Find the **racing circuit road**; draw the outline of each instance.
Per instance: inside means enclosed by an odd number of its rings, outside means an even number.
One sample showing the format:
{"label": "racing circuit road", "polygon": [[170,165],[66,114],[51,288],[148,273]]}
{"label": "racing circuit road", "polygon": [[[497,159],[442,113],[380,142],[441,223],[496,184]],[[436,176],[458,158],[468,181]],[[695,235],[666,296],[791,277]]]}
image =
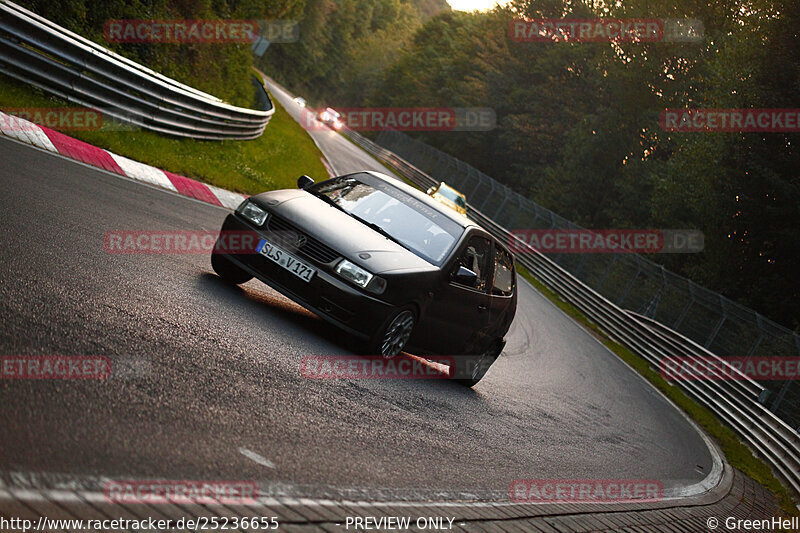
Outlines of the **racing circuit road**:
{"label": "racing circuit road", "polygon": [[[366,170],[371,170],[393,175],[389,170],[370,155],[339,134],[315,119],[316,113],[310,108],[304,109],[292,101],[294,97],[283,88],[261,72],[265,84],[274,99],[299,123],[304,126],[308,133],[326,157],[334,174],[339,175]],[[318,180],[319,177],[311,176]]]}
{"label": "racing circuit road", "polygon": [[[668,488],[696,484],[710,472],[713,459],[702,437],[669,402],[528,284],[520,283],[519,307],[506,350],[481,383],[471,390],[445,380],[313,380],[301,377],[299,364],[306,355],[350,354],[342,333],[257,281],[230,288],[212,273],[208,255],[119,255],[104,252],[103,235],[112,230],[218,230],[227,211],[113,175],[4,138],[0,139],[2,216],[0,303],[0,355],[101,355],[111,357],[114,374],[107,380],[0,380],[0,483],[36,486],[91,485],[101,478],[258,480],[263,494],[360,499],[469,500],[479,498],[506,500],[509,483],[515,479],[658,479]],[[347,169],[353,155],[345,154],[341,162],[329,145],[326,153],[338,170]],[[341,138],[348,151],[358,149]]]}

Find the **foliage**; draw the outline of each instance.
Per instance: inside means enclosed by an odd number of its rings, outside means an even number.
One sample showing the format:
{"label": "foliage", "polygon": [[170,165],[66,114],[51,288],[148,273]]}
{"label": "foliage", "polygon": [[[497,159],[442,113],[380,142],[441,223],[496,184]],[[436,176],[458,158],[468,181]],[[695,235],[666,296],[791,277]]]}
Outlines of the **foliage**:
{"label": "foliage", "polygon": [[[412,135],[467,162],[558,213],[585,226],[597,228],[638,227],[699,229],[705,233],[705,253],[654,256],[658,262],[800,331],[800,241],[794,229],[800,220],[799,133],[670,133],[660,128],[659,113],[666,108],[796,108],[800,98],[800,17],[791,0],[723,0],[709,4],[694,0],[629,0],[619,3],[583,2],[568,0],[518,0],[488,12],[472,13],[444,11],[431,18],[403,16],[400,0],[324,0],[324,9],[306,10],[309,33],[298,48],[267,55],[275,74],[294,89],[324,100],[326,105],[490,107],[496,111],[497,128],[489,132],[425,132]],[[523,17],[589,18],[597,16],[628,18],[692,18],[702,20],[705,34],[700,42],[556,43],[515,42],[508,36],[508,21]],[[379,4],[394,14],[390,40],[380,15]]]}
{"label": "foliage", "polygon": [[139,62],[160,73],[218,97],[233,104],[248,107],[254,105],[253,91],[246,85],[238,82],[249,78],[253,59],[249,44],[233,43],[110,43],[103,34],[104,23],[113,19],[168,20],[266,19],[285,18],[296,18],[302,11],[304,0],[102,0],[18,0],[20,4],[40,15],[61,25],[74,32],[135,61]]}
{"label": "foliage", "polygon": [[308,0],[300,19],[300,39],[298,43],[272,45],[259,63],[260,68],[275,75],[277,79],[305,97],[316,107],[324,107],[334,103],[338,106],[362,105],[369,93],[381,80],[384,70],[398,59],[405,44],[430,14],[450,9],[444,0]]}
{"label": "foliage", "polygon": [[[800,133],[673,133],[662,130],[658,116],[664,108],[794,108],[800,100],[800,21],[793,0],[722,0],[710,3],[696,0],[627,0],[620,2],[565,0],[515,0],[506,6],[479,13],[452,12],[443,0],[110,0],[102,3],[85,0],[24,0],[33,10],[101,43],[103,22],[112,18],[280,18],[300,21],[299,43],[273,43],[256,64],[317,107],[394,106],[493,107],[498,126],[490,132],[424,132],[415,136],[464,160],[565,217],[593,228],[634,227],[701,229],[707,250],[699,254],[657,255],[654,260],[800,331],[800,236],[793,230],[800,219]],[[589,18],[598,16],[626,18],[692,18],[702,20],[705,32],[700,42],[604,43],[525,43],[510,39],[508,22],[521,17]],[[245,85],[229,81],[246,77],[253,58],[246,45],[127,45],[112,45],[120,53],[234,103],[248,104],[252,96]]]}

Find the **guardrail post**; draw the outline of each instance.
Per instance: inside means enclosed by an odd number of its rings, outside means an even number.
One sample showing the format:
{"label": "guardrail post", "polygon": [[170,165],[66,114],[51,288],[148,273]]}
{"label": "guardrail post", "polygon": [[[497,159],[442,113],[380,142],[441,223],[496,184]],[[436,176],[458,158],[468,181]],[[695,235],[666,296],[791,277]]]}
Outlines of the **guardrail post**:
{"label": "guardrail post", "polygon": [[581,259],[579,263],[575,269],[574,274],[577,278],[580,275],[589,255],[588,253],[583,253]]}
{"label": "guardrail post", "polygon": [[498,206],[492,218],[495,220],[498,220],[507,201],[507,196],[504,196],[503,200],[502,201]]}
{"label": "guardrail post", "polygon": [[664,265],[659,265],[662,278],[662,284],[651,299],[642,309],[641,314],[650,318],[654,319],[664,290],[667,283]]}
{"label": "guardrail post", "polygon": [[596,284],[595,289],[599,292],[606,278],[610,272],[616,262],[617,258],[617,254],[615,252],[612,256],[612,260],[604,273],[601,277]]}
{"label": "guardrail post", "polygon": [[688,285],[690,296],[690,300],[687,304],[674,324],[671,328],[677,331],[680,325],[689,311],[695,300],[694,297],[694,285],[690,279]]}
{"label": "guardrail post", "polygon": [[704,347],[708,349],[711,345],[726,319],[727,319],[727,311],[725,299],[720,294],[720,304],[722,309],[722,313],[721,317],[709,337],[704,344]]}
{"label": "guardrail post", "polygon": [[628,295],[641,270],[641,267],[638,260],[638,256],[635,256],[637,265],[637,270],[636,272],[629,282],[624,292],[616,304],[621,307],[624,301]]}
{"label": "guardrail post", "polygon": [[[771,413],[776,413],[776,412],[792,384],[792,380],[787,379],[781,389],[778,395],[775,399],[770,409]],[[800,337],[794,334],[794,340],[799,354],[800,352]]]}
{"label": "guardrail post", "polygon": [[489,184],[491,188],[489,192],[484,198],[484,199],[479,208],[481,212],[484,208],[486,204],[492,195],[494,194],[495,190],[494,180],[489,180]]}
{"label": "guardrail post", "polygon": [[769,409],[772,413],[776,413],[788,390],[792,383],[792,380],[786,380],[782,386],[780,391],[775,399]]}
{"label": "guardrail post", "polygon": [[756,323],[759,330],[759,334],[757,338],[749,350],[747,354],[748,358],[752,356],[758,348],[763,339],[764,335],[763,326],[760,313],[755,313],[756,319]]}

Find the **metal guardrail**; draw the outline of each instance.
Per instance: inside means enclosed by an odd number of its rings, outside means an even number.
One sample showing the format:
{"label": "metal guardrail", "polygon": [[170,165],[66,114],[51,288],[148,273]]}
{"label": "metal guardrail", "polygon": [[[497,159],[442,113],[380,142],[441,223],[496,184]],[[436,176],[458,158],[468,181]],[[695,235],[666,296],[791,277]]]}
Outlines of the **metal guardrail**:
{"label": "metal guardrail", "polygon": [[244,140],[259,137],[275,111],[270,101],[268,110],[254,110],[232,106],[215,97],[175,81],[106,49],[7,0],[0,0],[0,72],[74,103],[99,110],[117,121],[169,135],[211,140],[235,139]]}
{"label": "metal guardrail", "polygon": [[[785,357],[800,361],[800,335],[746,307],[669,270],[643,255],[632,253],[600,253],[588,254],[563,253],[547,255],[550,259],[618,306],[651,318],[690,339],[722,358],[734,358],[744,365],[761,357]],[[418,169],[457,188],[473,201],[473,207],[501,226],[513,232],[533,230],[585,230],[582,227],[509,188],[476,168],[448,154],[398,131],[384,130],[374,139],[375,143],[399,156]],[[786,423],[800,431],[800,385],[796,379],[772,380],[765,378],[760,382],[767,390],[762,397],[762,404]]]}
{"label": "metal guardrail", "polygon": [[[588,286],[566,270],[528,245],[479,211],[468,204],[468,215],[496,237],[527,251],[516,255],[516,260],[546,285],[579,309],[611,338],[627,347],[646,360],[658,370],[666,362],[689,358],[714,358],[730,369],[728,363],[686,337],[651,319],[622,309]],[[740,380],[681,380],[674,383],[710,410],[735,431],[783,477],[800,493],[800,437],[796,431],[762,405],[765,388],[746,376],[739,374]],[[401,175],[424,189],[437,184],[438,180],[423,172],[395,154],[355,132],[349,130],[344,132],[357,144],[392,167]],[[736,370],[731,368],[731,374],[737,374]]]}

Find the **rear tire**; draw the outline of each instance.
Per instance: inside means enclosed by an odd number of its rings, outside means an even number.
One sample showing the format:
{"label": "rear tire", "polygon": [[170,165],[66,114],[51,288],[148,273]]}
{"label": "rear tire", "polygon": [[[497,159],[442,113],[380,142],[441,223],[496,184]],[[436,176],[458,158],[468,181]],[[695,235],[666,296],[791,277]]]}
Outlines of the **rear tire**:
{"label": "rear tire", "polygon": [[407,344],[416,323],[416,314],[413,308],[409,307],[405,307],[396,311],[389,316],[382,326],[373,336],[366,345],[365,350],[369,355],[380,355],[386,358],[391,358],[401,353]]}
{"label": "rear tire", "polygon": [[[499,340],[495,340],[478,356],[464,357],[463,360],[467,365],[466,370],[469,377],[463,377],[453,378],[451,380],[467,387],[472,387],[480,382],[494,362],[498,359],[504,347],[504,343]],[[456,364],[457,366],[460,358],[456,358]],[[454,371],[458,372],[458,365]]]}
{"label": "rear tire", "polygon": [[220,254],[212,253],[211,258],[212,267],[216,274],[229,283],[237,285],[249,281],[253,277],[251,274],[236,265],[224,256]]}

